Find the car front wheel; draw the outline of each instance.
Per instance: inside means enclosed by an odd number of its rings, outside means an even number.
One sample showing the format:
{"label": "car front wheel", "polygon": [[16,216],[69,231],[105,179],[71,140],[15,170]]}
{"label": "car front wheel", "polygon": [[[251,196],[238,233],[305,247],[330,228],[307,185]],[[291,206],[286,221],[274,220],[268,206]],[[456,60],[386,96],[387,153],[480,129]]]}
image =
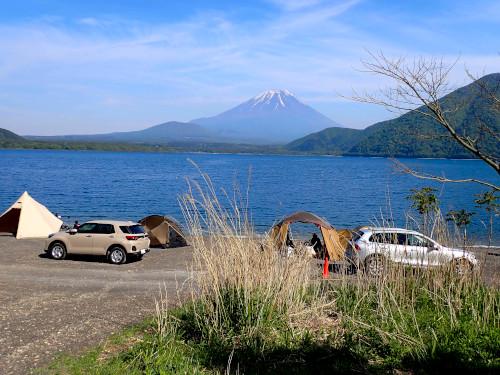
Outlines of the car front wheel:
{"label": "car front wheel", "polygon": [[385,257],[381,255],[374,255],[370,257],[365,261],[365,270],[368,275],[374,277],[378,277],[382,276],[386,273],[387,269],[387,261]]}
{"label": "car front wheel", "polygon": [[67,253],[66,248],[64,244],[60,242],[55,242],[50,245],[49,251],[52,258],[56,260],[61,260],[65,258]]}
{"label": "car front wheel", "polygon": [[126,253],[122,248],[118,247],[114,247],[109,251],[108,258],[111,264],[121,264],[125,262],[126,260]]}

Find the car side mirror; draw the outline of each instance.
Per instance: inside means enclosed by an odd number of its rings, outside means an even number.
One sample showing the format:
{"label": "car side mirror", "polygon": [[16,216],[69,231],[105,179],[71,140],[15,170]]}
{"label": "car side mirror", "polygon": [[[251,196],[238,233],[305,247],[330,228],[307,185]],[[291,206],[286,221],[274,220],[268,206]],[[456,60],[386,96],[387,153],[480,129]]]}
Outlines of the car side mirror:
{"label": "car side mirror", "polygon": [[74,228],[72,229],[70,229],[69,232],[70,234],[74,234],[78,232],[78,230]]}

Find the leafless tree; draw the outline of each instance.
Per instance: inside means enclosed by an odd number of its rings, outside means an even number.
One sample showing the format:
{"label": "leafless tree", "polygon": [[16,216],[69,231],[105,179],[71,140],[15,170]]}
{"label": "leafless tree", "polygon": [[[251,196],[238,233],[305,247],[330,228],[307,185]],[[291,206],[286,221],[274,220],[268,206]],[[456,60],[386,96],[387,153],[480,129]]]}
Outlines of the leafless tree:
{"label": "leafless tree", "polygon": [[[356,92],[350,99],[361,102],[376,104],[383,106],[390,111],[399,114],[413,112],[431,118],[447,130],[445,134],[415,134],[422,138],[429,139],[446,137],[454,141],[491,167],[500,175],[500,160],[497,156],[487,152],[481,147],[481,143],[485,136],[491,137],[500,144],[500,136],[495,127],[484,122],[477,118],[476,123],[479,130],[473,134],[457,131],[457,125],[450,120],[450,115],[467,103],[455,103],[453,108],[443,107],[442,97],[455,89],[448,79],[449,72],[456,64],[458,60],[447,66],[442,59],[421,57],[410,61],[405,57],[390,59],[381,52],[375,54],[368,51],[371,59],[362,61],[363,67],[362,71],[376,75],[388,77],[393,81],[394,85],[385,88],[381,88],[374,94],[365,92],[361,95]],[[482,104],[492,111],[500,111],[500,98],[498,94],[498,86],[492,89],[476,79],[470,72],[466,70],[468,76],[477,84],[473,87],[483,99]],[[500,191],[500,187],[494,184],[474,179],[454,180],[421,172],[394,159],[396,171],[403,173],[407,173],[419,178],[432,179],[444,182],[474,182],[488,186],[494,190]]]}

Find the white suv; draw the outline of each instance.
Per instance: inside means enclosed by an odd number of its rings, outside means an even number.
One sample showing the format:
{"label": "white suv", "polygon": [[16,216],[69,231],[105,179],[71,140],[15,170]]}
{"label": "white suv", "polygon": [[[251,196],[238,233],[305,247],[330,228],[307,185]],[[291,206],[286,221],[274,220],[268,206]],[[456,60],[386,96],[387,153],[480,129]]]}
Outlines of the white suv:
{"label": "white suv", "polygon": [[45,242],[45,252],[48,252],[52,258],[59,260],[64,259],[68,253],[85,254],[105,255],[111,264],[120,264],[125,262],[129,256],[135,256],[140,258],[144,254],[149,252],[149,247],[150,241],[147,234],[141,224],[128,221],[92,221],[83,224],[76,229],[71,229],[65,232],[60,232],[49,235]]}
{"label": "white suv", "polygon": [[459,274],[463,274],[473,269],[478,264],[474,254],[465,250],[448,248],[439,244],[430,238],[418,232],[399,228],[362,227],[356,230],[354,235],[348,243],[345,256],[358,267],[364,267],[368,274],[374,276],[380,276],[386,271],[389,261],[407,266],[414,267],[428,268],[446,265],[451,265]]}

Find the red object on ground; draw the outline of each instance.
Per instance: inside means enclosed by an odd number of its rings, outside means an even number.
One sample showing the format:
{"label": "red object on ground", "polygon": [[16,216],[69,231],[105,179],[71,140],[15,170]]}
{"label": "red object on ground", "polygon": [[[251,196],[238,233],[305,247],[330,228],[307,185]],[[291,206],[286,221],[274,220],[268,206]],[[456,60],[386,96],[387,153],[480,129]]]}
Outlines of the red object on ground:
{"label": "red object on ground", "polygon": [[329,272],[328,261],[328,257],[325,257],[325,260],[323,272],[323,278],[329,278]]}

